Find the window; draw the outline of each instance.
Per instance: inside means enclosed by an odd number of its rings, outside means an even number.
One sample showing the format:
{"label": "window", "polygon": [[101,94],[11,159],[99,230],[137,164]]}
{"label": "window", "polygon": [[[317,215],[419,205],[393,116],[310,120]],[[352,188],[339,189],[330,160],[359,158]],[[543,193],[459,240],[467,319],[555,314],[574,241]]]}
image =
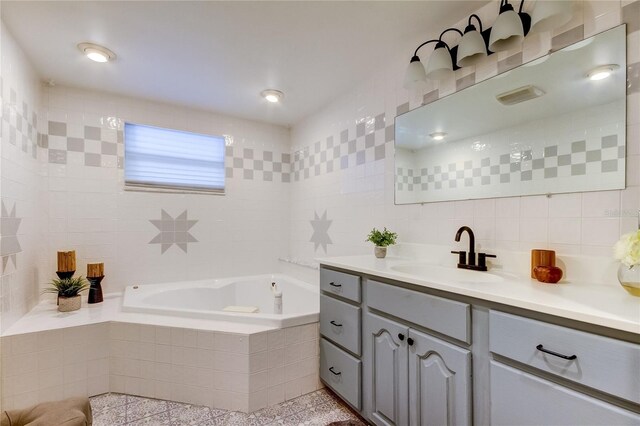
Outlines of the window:
{"label": "window", "polygon": [[169,190],[224,193],[225,177],[225,137],[199,134],[135,124],[125,123],[124,137],[125,141],[125,188],[131,189],[146,188],[153,190]]}

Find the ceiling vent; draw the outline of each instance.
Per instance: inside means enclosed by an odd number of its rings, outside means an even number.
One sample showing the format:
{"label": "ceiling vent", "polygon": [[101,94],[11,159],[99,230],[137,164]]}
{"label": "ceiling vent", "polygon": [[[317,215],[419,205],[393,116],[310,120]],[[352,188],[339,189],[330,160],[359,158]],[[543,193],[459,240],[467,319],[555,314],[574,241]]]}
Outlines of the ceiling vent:
{"label": "ceiling vent", "polygon": [[513,90],[496,95],[496,99],[502,104],[508,106],[513,105],[533,99],[543,96],[546,93],[541,89],[532,85],[528,85]]}

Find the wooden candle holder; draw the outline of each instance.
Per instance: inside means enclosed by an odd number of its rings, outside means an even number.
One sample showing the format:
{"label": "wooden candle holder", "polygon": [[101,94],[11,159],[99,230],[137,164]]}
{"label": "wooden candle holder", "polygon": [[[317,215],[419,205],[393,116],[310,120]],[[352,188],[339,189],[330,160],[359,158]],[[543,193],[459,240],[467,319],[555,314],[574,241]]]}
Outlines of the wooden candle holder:
{"label": "wooden candle holder", "polygon": [[538,279],[534,273],[534,269],[539,266],[551,267],[555,267],[556,263],[556,255],[555,251],[551,250],[535,249],[531,249],[531,278]]}
{"label": "wooden candle holder", "polygon": [[76,272],[76,254],[74,249],[69,251],[57,251],[57,272],[61,273]]}
{"label": "wooden candle holder", "polygon": [[99,303],[103,302],[103,293],[101,285],[101,282],[104,278],[104,263],[87,263],[87,279],[90,283],[90,287],[88,297],[88,303],[91,304]]}

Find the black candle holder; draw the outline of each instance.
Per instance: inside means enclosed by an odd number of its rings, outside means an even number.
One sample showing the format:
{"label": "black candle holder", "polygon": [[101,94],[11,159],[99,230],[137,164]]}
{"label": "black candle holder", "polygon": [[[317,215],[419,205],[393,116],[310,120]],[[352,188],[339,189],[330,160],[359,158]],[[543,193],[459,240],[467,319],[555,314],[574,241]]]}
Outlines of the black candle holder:
{"label": "black candle holder", "polygon": [[74,271],[56,271],[56,273],[60,280],[61,279],[65,279],[72,278],[75,273],[75,269]]}
{"label": "black candle holder", "polygon": [[89,280],[90,286],[88,296],[88,303],[91,304],[99,303],[103,302],[103,294],[101,285],[101,281],[104,279],[104,275],[99,277],[87,277],[88,282]]}

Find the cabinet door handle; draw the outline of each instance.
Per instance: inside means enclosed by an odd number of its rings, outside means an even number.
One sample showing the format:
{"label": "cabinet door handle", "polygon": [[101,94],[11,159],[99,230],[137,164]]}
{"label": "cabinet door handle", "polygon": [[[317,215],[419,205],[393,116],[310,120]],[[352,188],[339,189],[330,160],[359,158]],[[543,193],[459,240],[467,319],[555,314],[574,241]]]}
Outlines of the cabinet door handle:
{"label": "cabinet door handle", "polygon": [[335,321],[331,320],[330,323],[331,324],[337,327],[341,327],[344,325],[336,323]]}
{"label": "cabinet door handle", "polygon": [[403,341],[405,338],[404,334],[400,333],[398,335],[398,339],[401,341]]}
{"label": "cabinet door handle", "polygon": [[407,339],[407,343],[409,346],[413,346],[414,342],[415,341],[411,338],[409,338]]}
{"label": "cabinet door handle", "polygon": [[536,349],[540,351],[560,358],[568,360],[573,360],[577,358],[577,355],[569,355],[571,356],[561,354],[544,348],[542,344],[536,345]]}
{"label": "cabinet door handle", "polygon": [[335,287],[342,287],[342,285],[340,284],[336,284],[333,282],[329,282],[329,285]]}
{"label": "cabinet door handle", "polygon": [[337,376],[341,375],[341,372],[338,372],[334,371],[333,367],[330,367],[329,370],[331,373]]}

